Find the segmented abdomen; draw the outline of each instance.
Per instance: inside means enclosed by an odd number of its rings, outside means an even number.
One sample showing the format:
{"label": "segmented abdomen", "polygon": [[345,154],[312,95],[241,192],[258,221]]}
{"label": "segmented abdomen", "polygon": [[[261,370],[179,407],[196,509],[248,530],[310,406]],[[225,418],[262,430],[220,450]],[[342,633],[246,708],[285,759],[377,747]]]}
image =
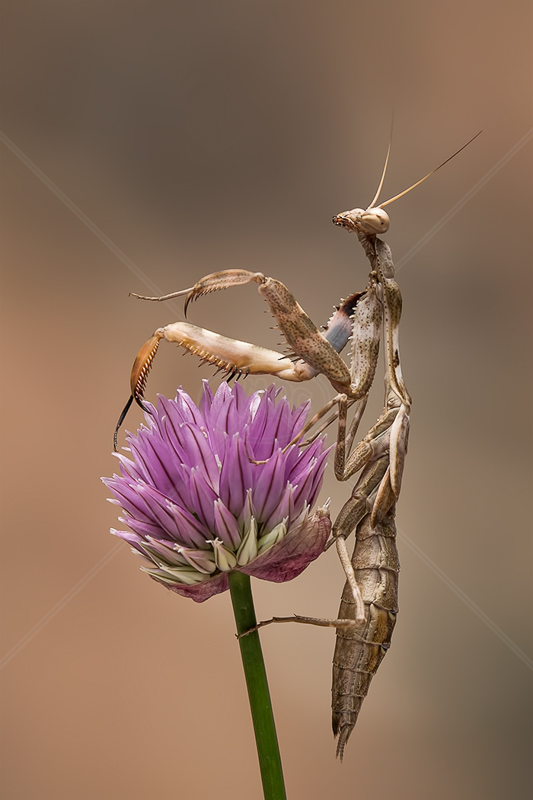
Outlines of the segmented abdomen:
{"label": "segmented abdomen", "polygon": [[[332,720],[334,736],[338,735],[337,756],[342,759],[345,746],[354,727],[364,698],[367,693],[371,680],[389,647],[397,615],[399,561],[396,547],[395,506],[373,530],[370,526],[370,513],[357,525],[356,540],[352,561],[357,582],[360,588],[366,609],[366,617],[363,625],[349,629],[338,628],[333,663],[332,706]],[[354,619],[354,602],[350,586],[346,582],[338,614],[339,619]]]}

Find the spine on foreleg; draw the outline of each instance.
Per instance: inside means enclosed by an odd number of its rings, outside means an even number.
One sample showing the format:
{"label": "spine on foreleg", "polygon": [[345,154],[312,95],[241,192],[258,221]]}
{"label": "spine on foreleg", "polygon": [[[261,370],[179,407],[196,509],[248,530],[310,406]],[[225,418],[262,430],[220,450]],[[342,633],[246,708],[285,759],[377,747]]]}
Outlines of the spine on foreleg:
{"label": "spine on foreleg", "polygon": [[[338,736],[337,755],[342,759],[345,746],[355,725],[359,711],[372,679],[389,647],[397,615],[399,559],[396,547],[395,507],[372,529],[370,525],[370,514],[366,515],[357,527],[356,540],[352,561],[356,577],[366,609],[365,622],[352,629],[338,628],[333,664],[332,707],[332,720],[334,736]],[[351,587],[346,583],[342,596],[338,619],[354,619],[354,602]]]}

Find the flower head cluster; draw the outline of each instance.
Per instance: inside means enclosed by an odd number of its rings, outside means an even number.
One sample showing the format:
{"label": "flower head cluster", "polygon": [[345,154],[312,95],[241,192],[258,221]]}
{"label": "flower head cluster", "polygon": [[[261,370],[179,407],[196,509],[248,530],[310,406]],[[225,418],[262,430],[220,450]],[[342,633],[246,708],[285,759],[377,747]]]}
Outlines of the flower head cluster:
{"label": "flower head cluster", "polygon": [[150,406],[152,413],[146,415],[147,425],[128,438],[132,459],[119,454],[121,473],[103,481],[116,498],[110,501],[122,507],[126,515],[120,518],[133,532],[112,530],[145,559],[144,571],[171,590],[200,602],[228,588],[228,570],[238,570],[272,582],[284,582],[297,576],[322,552],[332,524],[324,507],[311,514],[321,486],[328,452],[322,437],[306,447],[295,445],[285,448],[304,426],[309,403],[292,410],[285,397],[276,402],[278,391],[273,387],[248,397],[237,383],[232,389],[223,382],[214,396],[205,381],[199,409],[181,388],[174,401],[159,396],[157,408]]}

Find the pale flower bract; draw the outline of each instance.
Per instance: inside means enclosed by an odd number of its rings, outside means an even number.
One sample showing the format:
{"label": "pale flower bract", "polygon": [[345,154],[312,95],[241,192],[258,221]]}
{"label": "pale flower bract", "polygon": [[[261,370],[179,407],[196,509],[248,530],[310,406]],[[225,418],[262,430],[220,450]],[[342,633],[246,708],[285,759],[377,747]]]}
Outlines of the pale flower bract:
{"label": "pale flower bract", "polygon": [[304,448],[296,444],[283,451],[305,424],[309,403],[292,410],[286,398],[277,399],[279,392],[274,386],[248,397],[238,383],[232,388],[222,382],[214,396],[205,380],[199,409],[180,387],[174,400],[159,396],[157,408],[148,404],[152,414],[146,414],[146,422],[136,434],[127,436],[132,458],[118,454],[122,474],[102,480],[115,496],[111,501],[122,508],[126,515],[119,518],[132,532],[112,530],[143,557],[145,573],[171,590],[199,602],[228,589],[228,570],[238,570],[261,579],[282,583],[297,576],[322,552],[332,526],[326,507],[311,513],[321,486],[328,453],[323,436]]}

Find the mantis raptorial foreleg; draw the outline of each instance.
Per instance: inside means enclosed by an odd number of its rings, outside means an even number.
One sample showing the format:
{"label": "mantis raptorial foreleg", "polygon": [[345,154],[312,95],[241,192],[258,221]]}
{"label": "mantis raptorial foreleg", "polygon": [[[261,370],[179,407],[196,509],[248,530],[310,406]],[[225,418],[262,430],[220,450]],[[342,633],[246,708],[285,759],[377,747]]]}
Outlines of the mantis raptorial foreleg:
{"label": "mantis raptorial foreleg", "polygon": [[352,399],[364,396],[372,384],[373,374],[361,373],[360,384],[352,386],[350,372],[339,354],[347,343],[353,330],[352,317],[359,305],[366,315],[367,295],[375,295],[376,291],[372,281],[366,291],[353,293],[339,305],[321,333],[285,286],[272,278],[242,270],[229,270],[207,276],[191,288],[158,298],[141,298],[151,300],[164,300],[187,293],[187,303],[203,294],[236,285],[252,282],[259,282],[259,292],[265,296],[272,312],[289,345],[290,355],[284,356],[274,351],[245,342],[229,338],[186,322],[177,322],[158,329],[142,347],[134,362],[130,378],[131,396],[121,415],[115,430],[115,450],[117,445],[117,433],[134,399],[146,411],[143,401],[147,377],[161,340],[175,342],[207,363],[212,364],[229,379],[251,374],[268,374],[286,380],[299,382],[309,380],[320,373],[326,376],[337,391],[346,392]]}

